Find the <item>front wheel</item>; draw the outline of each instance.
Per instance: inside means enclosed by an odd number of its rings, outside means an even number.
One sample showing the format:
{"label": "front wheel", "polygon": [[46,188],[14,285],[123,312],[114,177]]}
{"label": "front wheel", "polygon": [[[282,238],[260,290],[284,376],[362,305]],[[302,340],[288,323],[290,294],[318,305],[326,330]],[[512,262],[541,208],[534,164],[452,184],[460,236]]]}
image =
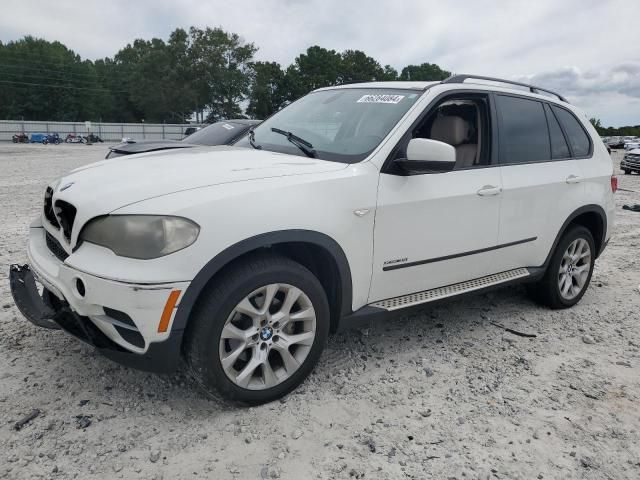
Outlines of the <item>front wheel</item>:
{"label": "front wheel", "polygon": [[573,306],[582,298],[590,282],[595,262],[595,244],[591,232],[585,227],[577,225],[570,228],[559,241],[542,280],[533,286],[532,292],[535,299],[553,309],[561,309]]}
{"label": "front wheel", "polygon": [[631,170],[629,169],[623,169],[625,175],[626,174],[631,174]]}
{"label": "front wheel", "polygon": [[191,320],[186,337],[186,360],[196,381],[210,394],[218,393],[226,399],[254,404],[269,402],[283,396],[299,385],[308,375],[316,364],[325,345],[329,330],[329,308],[325,292],[317,278],[305,267],[283,256],[261,254],[249,257],[224,272],[221,280],[210,287],[199,301]]}

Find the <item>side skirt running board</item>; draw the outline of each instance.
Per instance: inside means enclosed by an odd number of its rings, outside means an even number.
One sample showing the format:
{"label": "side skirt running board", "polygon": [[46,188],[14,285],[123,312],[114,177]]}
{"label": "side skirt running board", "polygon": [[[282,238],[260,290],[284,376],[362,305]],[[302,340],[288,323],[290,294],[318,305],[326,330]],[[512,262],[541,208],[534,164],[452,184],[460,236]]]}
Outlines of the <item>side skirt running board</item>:
{"label": "side skirt running board", "polygon": [[531,272],[526,268],[520,268],[504,272],[490,275],[476,279],[458,283],[443,287],[423,291],[379,301],[373,303],[368,306],[379,308],[388,311],[393,311],[450,297],[463,294],[523,278],[530,276]]}

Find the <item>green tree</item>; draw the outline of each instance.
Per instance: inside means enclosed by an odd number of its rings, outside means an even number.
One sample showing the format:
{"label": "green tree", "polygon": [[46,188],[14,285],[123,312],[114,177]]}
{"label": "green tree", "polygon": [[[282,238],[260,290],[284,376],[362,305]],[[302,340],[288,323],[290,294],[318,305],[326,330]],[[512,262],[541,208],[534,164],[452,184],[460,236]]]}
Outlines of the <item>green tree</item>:
{"label": "green tree", "polygon": [[315,89],[335,85],[340,83],[341,73],[341,55],[334,50],[330,50],[317,46],[312,46],[307,49],[306,53],[301,54],[295,59],[294,63],[287,68],[286,73],[288,89],[288,100],[294,100],[302,96]]}
{"label": "green tree", "polygon": [[590,122],[594,127],[600,136],[604,130],[604,128],[602,127],[600,119],[596,118],[590,118],[589,120]]}
{"label": "green tree", "polygon": [[191,45],[190,54],[197,80],[196,87],[199,98],[204,100],[204,105],[209,110],[208,120],[212,121],[243,116],[239,104],[248,96],[250,88],[250,64],[257,49],[253,43],[246,43],[236,34],[226,32],[219,28],[207,28],[203,30],[193,27],[190,29]]}
{"label": "green tree", "polygon": [[251,86],[249,97],[249,102],[246,113],[253,118],[264,119],[280,109],[285,105],[287,98],[285,77],[285,73],[277,62],[252,62]]}
{"label": "green tree", "polygon": [[436,64],[424,63],[420,65],[409,65],[403,68],[399,77],[400,80],[407,81],[438,81],[443,80],[450,76],[450,72],[443,70]]}
{"label": "green tree", "polygon": [[364,82],[379,81],[385,79],[385,71],[381,66],[374,58],[367,56],[364,52],[357,50],[347,50],[341,53],[339,71],[339,76],[338,81],[343,84]]}
{"label": "green tree", "polygon": [[0,118],[23,118],[27,120],[38,120],[45,119],[65,121],[75,121],[95,118],[99,113],[95,106],[109,94],[99,84],[93,63],[89,61],[82,61],[80,57],[59,42],[51,42],[30,36],[26,36],[21,40],[0,44]]}

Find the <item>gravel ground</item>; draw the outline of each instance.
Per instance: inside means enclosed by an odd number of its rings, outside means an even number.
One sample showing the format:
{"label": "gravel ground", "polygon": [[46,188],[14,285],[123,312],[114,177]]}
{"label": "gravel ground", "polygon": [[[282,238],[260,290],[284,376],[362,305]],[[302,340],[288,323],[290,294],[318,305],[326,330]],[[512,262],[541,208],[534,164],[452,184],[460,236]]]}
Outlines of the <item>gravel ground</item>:
{"label": "gravel ground", "polygon": [[[449,301],[411,316],[333,336],[316,370],[301,387],[282,401],[243,410],[206,399],[184,372],[165,378],[117,366],[61,332],[37,329],[22,318],[12,301],[7,278],[9,263],[24,262],[27,225],[39,213],[45,184],[66,171],[105,156],[106,146],[63,145],[55,146],[1,144],[0,149],[0,332],[0,478],[91,478],[340,479],[344,478],[527,479],[537,478],[640,479],[640,254],[640,214],[618,209],[617,224],[609,247],[597,263],[590,288],[578,306],[566,311],[549,311],[530,302],[521,286]],[[617,204],[640,203],[640,176],[621,175]],[[39,415],[17,432],[13,425],[37,408]],[[508,333],[491,322],[537,335],[527,339]],[[622,155],[614,153],[616,165]]]}

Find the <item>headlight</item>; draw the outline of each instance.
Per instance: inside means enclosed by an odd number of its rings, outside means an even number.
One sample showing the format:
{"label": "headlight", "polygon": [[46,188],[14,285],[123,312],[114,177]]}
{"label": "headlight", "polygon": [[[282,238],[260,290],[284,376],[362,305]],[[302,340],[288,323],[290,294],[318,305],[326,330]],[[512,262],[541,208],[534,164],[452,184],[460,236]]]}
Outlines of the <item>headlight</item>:
{"label": "headlight", "polygon": [[109,215],[92,219],[82,230],[79,240],[88,242],[105,247],[113,251],[116,255],[139,259],[152,259],[170,254],[187,247],[194,243],[199,233],[199,226],[190,220],[181,217],[149,215]]}

